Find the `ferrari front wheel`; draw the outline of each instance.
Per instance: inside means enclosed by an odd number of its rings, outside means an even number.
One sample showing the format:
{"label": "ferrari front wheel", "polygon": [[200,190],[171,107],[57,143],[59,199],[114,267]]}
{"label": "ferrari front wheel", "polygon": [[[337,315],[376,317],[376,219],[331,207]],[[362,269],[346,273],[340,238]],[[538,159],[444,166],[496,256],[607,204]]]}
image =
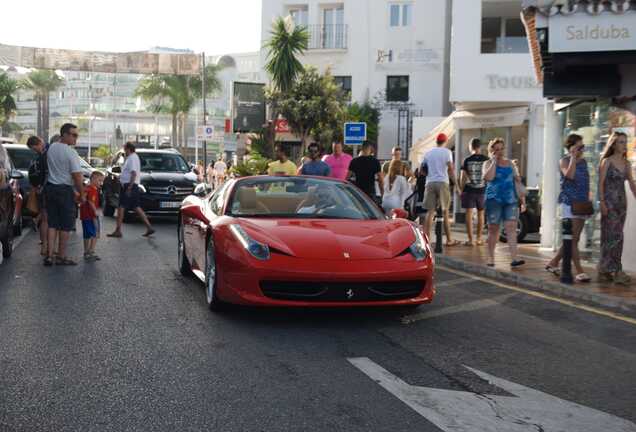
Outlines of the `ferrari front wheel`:
{"label": "ferrari front wheel", "polygon": [[217,295],[217,273],[214,242],[212,236],[208,240],[206,251],[206,264],[205,279],[206,299],[208,306],[211,310],[220,310],[224,304],[219,299]]}

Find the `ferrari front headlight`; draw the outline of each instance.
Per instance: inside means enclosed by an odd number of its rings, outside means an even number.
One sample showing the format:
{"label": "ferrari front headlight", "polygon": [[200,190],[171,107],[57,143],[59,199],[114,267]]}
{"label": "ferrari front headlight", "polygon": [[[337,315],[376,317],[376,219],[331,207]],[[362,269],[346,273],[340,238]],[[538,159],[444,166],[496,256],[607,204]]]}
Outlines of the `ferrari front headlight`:
{"label": "ferrari front headlight", "polygon": [[419,228],[412,226],[414,233],[416,238],[409,248],[409,251],[417,261],[422,261],[428,258],[429,254],[429,249],[425,239]]}
{"label": "ferrari front headlight", "polygon": [[261,260],[268,260],[270,257],[270,251],[268,245],[259,242],[251,238],[240,225],[234,224],[230,225],[230,229],[234,235],[239,241],[246,250],[255,258]]}

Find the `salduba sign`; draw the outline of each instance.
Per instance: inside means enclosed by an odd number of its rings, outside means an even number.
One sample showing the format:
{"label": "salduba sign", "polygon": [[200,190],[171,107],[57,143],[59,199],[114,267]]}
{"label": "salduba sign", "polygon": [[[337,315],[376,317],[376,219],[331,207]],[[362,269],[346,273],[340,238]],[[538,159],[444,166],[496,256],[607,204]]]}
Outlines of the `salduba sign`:
{"label": "salduba sign", "polygon": [[584,13],[577,13],[570,15],[556,15],[549,18],[549,52],[580,52],[636,50],[636,12],[629,11],[621,15],[605,12],[595,16]]}

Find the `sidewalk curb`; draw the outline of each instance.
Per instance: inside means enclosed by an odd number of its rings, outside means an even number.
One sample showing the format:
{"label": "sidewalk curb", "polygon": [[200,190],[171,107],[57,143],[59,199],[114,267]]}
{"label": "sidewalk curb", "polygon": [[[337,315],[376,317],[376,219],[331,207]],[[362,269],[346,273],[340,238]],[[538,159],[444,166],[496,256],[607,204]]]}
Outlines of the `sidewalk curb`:
{"label": "sidewalk curb", "polygon": [[464,271],[470,273],[538,292],[554,294],[560,297],[583,302],[590,305],[613,309],[614,310],[636,318],[636,300],[626,299],[600,293],[594,293],[568,285],[557,282],[548,282],[517,274],[513,272],[508,272],[491,268],[481,265],[442,255],[435,254],[435,263],[456,270]]}

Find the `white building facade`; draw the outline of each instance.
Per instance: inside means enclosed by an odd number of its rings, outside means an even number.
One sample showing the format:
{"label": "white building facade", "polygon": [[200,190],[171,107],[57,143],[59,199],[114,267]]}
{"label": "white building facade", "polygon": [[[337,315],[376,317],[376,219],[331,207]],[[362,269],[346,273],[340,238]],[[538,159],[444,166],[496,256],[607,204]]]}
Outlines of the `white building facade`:
{"label": "white building facade", "polygon": [[484,143],[495,137],[505,138],[508,158],[519,160],[521,173],[530,187],[540,186],[542,172],[543,132],[543,100],[541,87],[537,84],[523,24],[520,18],[521,3],[514,0],[453,0],[453,33],[451,43],[450,99],[456,109],[453,115],[453,126],[455,133],[455,153],[458,164],[469,152],[468,146],[471,138],[478,137]]}
{"label": "white building facade", "polygon": [[[262,5],[262,44],[268,40],[273,20],[281,16],[292,15],[297,25],[307,26],[310,34],[309,48],[301,59],[303,64],[315,66],[322,72],[328,70],[345,89],[350,90],[352,102],[375,102],[382,112],[377,156],[381,159],[390,157],[391,147],[398,145],[407,150],[412,139],[412,124],[415,118],[440,118],[448,115],[451,109],[448,96],[450,17],[450,2],[446,0],[375,0],[371,1],[351,0],[332,1],[308,0],[263,0]],[[264,48],[261,52],[261,68],[266,64],[268,51]]]}

